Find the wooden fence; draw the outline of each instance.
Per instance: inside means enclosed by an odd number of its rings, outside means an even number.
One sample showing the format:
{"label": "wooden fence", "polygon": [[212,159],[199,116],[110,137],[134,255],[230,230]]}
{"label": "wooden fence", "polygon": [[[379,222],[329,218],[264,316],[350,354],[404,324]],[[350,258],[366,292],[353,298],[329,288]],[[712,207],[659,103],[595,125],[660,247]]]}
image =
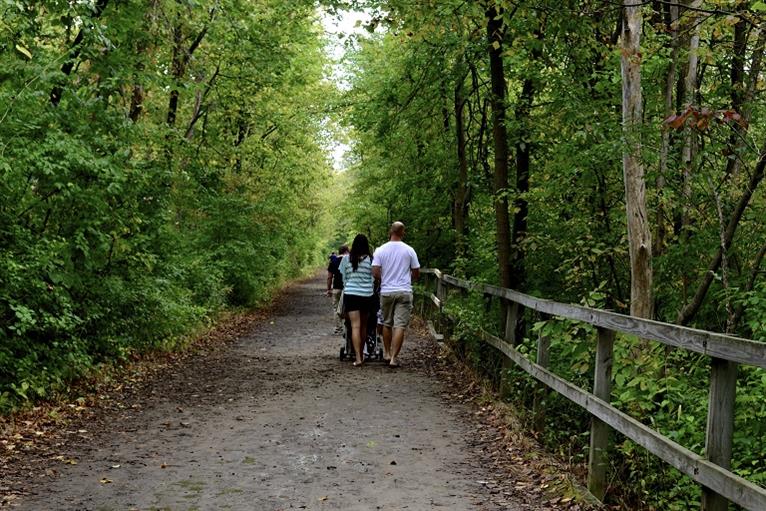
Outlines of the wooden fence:
{"label": "wooden fence", "polygon": [[[427,292],[421,304],[431,303],[441,316],[450,289],[474,290],[502,301],[504,312],[504,339],[480,330],[481,338],[504,354],[504,365],[514,363],[534,378],[589,412],[592,417],[588,470],[588,488],[594,496],[602,500],[605,494],[609,428],[616,430],[702,485],[703,492],[702,509],[706,511],[725,511],[730,501],[752,511],[766,511],[766,490],[731,472],[732,441],[734,425],[734,406],[736,391],[737,364],[743,364],[766,368],[766,343],[758,342],[595,309],[537,298],[512,290],[485,284],[477,284],[445,274],[437,269],[423,269]],[[700,456],[648,427],[610,404],[613,345],[616,331],[712,357],[707,423],[705,456]],[[516,327],[522,306],[543,314],[587,323],[597,327],[597,342],[593,391],[588,392],[547,370],[549,339],[539,335],[535,364],[517,350]],[[431,277],[436,281],[435,295],[432,291]],[[436,328],[429,324],[433,335],[437,335]]]}

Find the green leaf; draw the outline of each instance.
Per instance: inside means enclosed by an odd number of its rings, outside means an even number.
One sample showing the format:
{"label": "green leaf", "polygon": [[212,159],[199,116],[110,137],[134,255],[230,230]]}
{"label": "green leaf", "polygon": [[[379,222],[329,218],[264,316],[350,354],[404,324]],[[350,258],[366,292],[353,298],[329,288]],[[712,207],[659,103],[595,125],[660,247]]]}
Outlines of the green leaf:
{"label": "green leaf", "polygon": [[32,55],[29,51],[29,50],[19,44],[15,44],[15,49],[30,60],[32,59]]}

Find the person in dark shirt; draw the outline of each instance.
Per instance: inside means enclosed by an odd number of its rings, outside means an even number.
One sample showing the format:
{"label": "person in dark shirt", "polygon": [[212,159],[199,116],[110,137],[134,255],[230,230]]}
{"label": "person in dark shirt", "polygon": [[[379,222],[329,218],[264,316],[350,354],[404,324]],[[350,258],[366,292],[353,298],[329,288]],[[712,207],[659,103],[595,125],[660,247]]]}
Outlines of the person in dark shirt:
{"label": "person in dark shirt", "polygon": [[343,287],[343,279],[339,269],[340,263],[344,255],[348,253],[349,249],[347,245],[344,245],[339,248],[339,256],[330,256],[329,264],[327,270],[327,286],[326,295],[333,297],[333,314],[335,317],[335,333],[340,333],[342,329],[341,319],[336,312]]}

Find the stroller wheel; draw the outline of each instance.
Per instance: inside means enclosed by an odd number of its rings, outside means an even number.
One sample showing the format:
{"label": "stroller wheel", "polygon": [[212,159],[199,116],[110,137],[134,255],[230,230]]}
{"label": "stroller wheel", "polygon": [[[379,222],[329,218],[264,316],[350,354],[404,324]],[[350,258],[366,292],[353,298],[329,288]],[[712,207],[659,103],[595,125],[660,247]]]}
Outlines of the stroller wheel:
{"label": "stroller wheel", "polygon": [[345,358],[345,347],[341,347],[339,357],[342,362]]}
{"label": "stroller wheel", "polygon": [[383,359],[384,352],[382,348],[381,347],[378,351],[377,356],[378,360],[382,361]]}

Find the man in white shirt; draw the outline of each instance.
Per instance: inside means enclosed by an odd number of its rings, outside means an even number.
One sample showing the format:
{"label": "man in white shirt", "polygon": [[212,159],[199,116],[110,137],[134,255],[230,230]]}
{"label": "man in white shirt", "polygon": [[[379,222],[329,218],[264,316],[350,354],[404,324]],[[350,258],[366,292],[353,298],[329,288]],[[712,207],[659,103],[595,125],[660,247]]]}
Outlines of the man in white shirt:
{"label": "man in white shirt", "polygon": [[396,221],[392,224],[389,233],[389,241],[378,248],[373,255],[372,269],[374,277],[381,285],[381,308],[383,312],[383,331],[384,355],[386,359],[390,357],[389,364],[392,368],[400,366],[397,359],[402,346],[406,329],[409,323],[413,306],[413,296],[411,283],[419,278],[419,262],[415,250],[402,241],[405,231],[404,223]]}

